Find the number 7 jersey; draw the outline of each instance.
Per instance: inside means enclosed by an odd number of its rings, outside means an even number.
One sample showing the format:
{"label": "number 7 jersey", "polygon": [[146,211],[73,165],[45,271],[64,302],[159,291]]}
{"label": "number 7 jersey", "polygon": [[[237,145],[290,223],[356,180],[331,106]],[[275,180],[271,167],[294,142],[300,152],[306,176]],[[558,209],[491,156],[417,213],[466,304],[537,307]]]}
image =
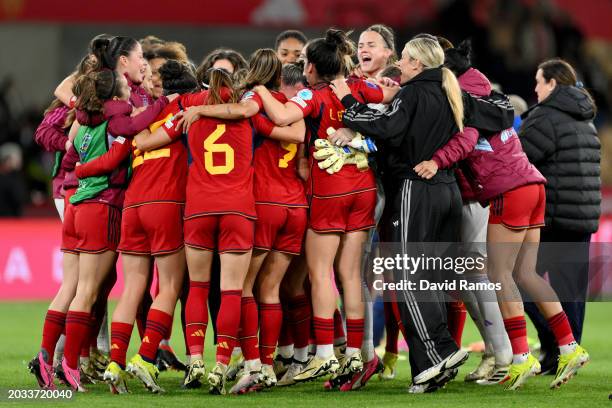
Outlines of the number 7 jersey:
{"label": "number 7 jersey", "polygon": [[236,214],[252,219],[256,218],[253,189],[253,146],[254,130],[248,120],[226,121],[210,118],[201,118],[190,127],[188,135],[188,143],[193,160],[189,168],[187,186],[187,192],[185,212],[185,219],[208,215],[221,214]]}

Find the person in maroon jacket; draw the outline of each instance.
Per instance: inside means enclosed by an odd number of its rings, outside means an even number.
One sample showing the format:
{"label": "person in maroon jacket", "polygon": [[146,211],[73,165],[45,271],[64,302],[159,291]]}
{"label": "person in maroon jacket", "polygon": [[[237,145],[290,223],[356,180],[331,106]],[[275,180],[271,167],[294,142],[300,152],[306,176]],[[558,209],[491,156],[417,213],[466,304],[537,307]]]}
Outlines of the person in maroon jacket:
{"label": "person in maroon jacket", "polygon": [[[540,372],[540,365],[537,359],[530,354],[527,342],[527,333],[522,300],[517,284],[534,300],[543,315],[547,318],[558,343],[561,355],[557,374],[550,387],[557,388],[571,378],[575,372],[589,360],[589,354],[575,342],[568,320],[551,285],[536,273],[536,267],[540,230],[544,223],[545,196],[544,187],[546,180],[529,161],[513,128],[509,128],[489,136],[483,132],[479,134],[475,148],[468,155],[466,160],[468,179],[477,201],[490,204],[487,235],[488,271],[491,282],[497,284],[497,296],[505,327],[509,337],[513,353],[511,367],[497,367],[486,383],[500,382],[505,383],[508,390],[516,390],[531,376]],[[486,97],[492,92],[487,78],[476,70],[470,69],[469,62],[464,62],[451,66],[459,75],[459,80],[470,94],[479,97]],[[429,178],[429,170],[438,166],[424,161],[414,169],[425,178]],[[443,155],[438,151],[434,156],[438,162]]]}

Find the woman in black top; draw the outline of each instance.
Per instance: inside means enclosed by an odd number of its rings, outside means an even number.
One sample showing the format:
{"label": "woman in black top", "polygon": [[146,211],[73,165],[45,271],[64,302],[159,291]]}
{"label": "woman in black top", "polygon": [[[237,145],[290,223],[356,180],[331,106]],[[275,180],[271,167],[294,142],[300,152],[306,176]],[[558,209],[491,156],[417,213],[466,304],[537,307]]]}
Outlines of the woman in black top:
{"label": "woman in black top", "polygon": [[[421,37],[407,42],[398,65],[402,71],[401,78],[402,86],[386,111],[380,112],[356,101],[343,80],[333,81],[335,92],[346,108],[342,122],[348,127],[385,143],[382,153],[387,173],[390,236],[388,240],[401,243],[401,254],[418,255],[408,250],[408,243],[437,242],[458,242],[462,210],[462,199],[452,171],[443,170],[430,180],[422,180],[413,169],[417,164],[432,157],[435,151],[446,144],[455,132],[463,128],[463,106],[460,88],[456,78],[450,70],[443,68],[444,52],[435,38]],[[410,360],[413,378],[412,393],[435,390],[449,380],[451,371],[467,359],[467,353],[460,351],[448,331],[444,301],[440,292],[434,291],[421,292],[407,290],[396,292],[398,309],[410,350]],[[415,275],[430,280],[437,280],[433,271],[420,271]],[[404,269],[397,280],[410,280],[410,273]]]}
{"label": "woman in black top", "polygon": [[[525,113],[519,135],[523,148],[529,159],[546,178],[546,199],[545,226],[541,231],[541,242],[562,242],[566,244],[543,244],[539,250],[538,271],[541,275],[548,271],[550,283],[560,299],[571,326],[574,337],[580,344],[583,326],[588,281],[589,259],[589,245],[592,233],[597,231],[599,223],[601,195],[600,164],[600,142],[593,122],[596,112],[596,107],[590,95],[577,82],[576,73],[571,65],[561,59],[552,59],[539,65],[536,75],[536,89],[538,103]],[[559,351],[546,321],[533,304],[525,304],[525,309],[537,328],[545,357],[542,361],[542,371],[555,373]]]}

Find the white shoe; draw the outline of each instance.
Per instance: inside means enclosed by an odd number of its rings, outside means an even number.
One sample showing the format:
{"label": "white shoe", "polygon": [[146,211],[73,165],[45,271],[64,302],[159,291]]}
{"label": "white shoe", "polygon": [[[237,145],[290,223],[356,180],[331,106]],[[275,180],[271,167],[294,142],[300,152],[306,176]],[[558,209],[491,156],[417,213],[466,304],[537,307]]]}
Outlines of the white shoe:
{"label": "white shoe", "polygon": [[469,356],[468,352],[461,350],[457,350],[456,352],[452,353],[447,357],[437,364],[432,367],[423,371],[413,378],[413,383],[417,385],[426,383],[446,370],[456,368],[462,365],[467,360]]}
{"label": "white shoe", "polygon": [[475,370],[466,375],[464,381],[467,382],[471,382],[487,378],[492,374],[495,366],[495,356],[488,356],[483,354],[482,358],[479,364]]}

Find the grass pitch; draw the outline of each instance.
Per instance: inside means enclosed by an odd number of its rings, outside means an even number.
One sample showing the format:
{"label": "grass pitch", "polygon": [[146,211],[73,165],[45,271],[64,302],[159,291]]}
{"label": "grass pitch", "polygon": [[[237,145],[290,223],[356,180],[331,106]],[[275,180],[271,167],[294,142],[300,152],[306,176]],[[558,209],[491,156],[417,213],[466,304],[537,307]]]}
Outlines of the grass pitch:
{"label": "grass pitch", "polygon": [[[272,407],[318,407],[404,407],[408,406],[431,407],[525,407],[591,407],[604,406],[612,408],[612,401],[607,401],[612,389],[612,303],[588,303],[583,343],[593,359],[577,376],[559,390],[548,390],[552,376],[531,378],[523,388],[515,392],[506,392],[499,386],[485,387],[463,383],[462,378],[477,365],[481,355],[471,355],[469,360],[460,370],[459,376],[444,389],[433,394],[411,395],[406,392],[410,377],[407,360],[398,362],[398,376],[394,381],[382,382],[376,376],[361,391],[345,393],[324,391],[321,381],[240,396],[208,396],[206,385],[201,390],[182,390],[179,385],[182,379],[181,373],[165,372],[160,375],[161,383],[166,393],[159,395],[149,394],[137,380],[132,380],[130,386],[131,394],[118,396],[110,394],[106,385],[88,385],[89,393],[76,395],[72,401],[29,401],[6,402],[6,388],[19,389],[35,388],[37,384],[33,376],[27,371],[27,363],[39,349],[43,319],[48,303],[32,302],[28,303],[0,303],[0,388],[3,394],[0,398],[0,405],[28,406],[117,407],[127,408],[160,406],[167,407]],[[464,334],[464,344],[478,340],[478,333],[468,317]],[[184,347],[180,337],[181,329],[175,324],[172,344],[177,353],[182,354]],[[207,368],[211,368],[215,350],[210,342],[212,329],[210,329],[207,338],[206,354]],[[129,359],[137,350],[139,340],[135,329],[128,355]],[[529,335],[535,338],[535,330],[530,326]]]}

